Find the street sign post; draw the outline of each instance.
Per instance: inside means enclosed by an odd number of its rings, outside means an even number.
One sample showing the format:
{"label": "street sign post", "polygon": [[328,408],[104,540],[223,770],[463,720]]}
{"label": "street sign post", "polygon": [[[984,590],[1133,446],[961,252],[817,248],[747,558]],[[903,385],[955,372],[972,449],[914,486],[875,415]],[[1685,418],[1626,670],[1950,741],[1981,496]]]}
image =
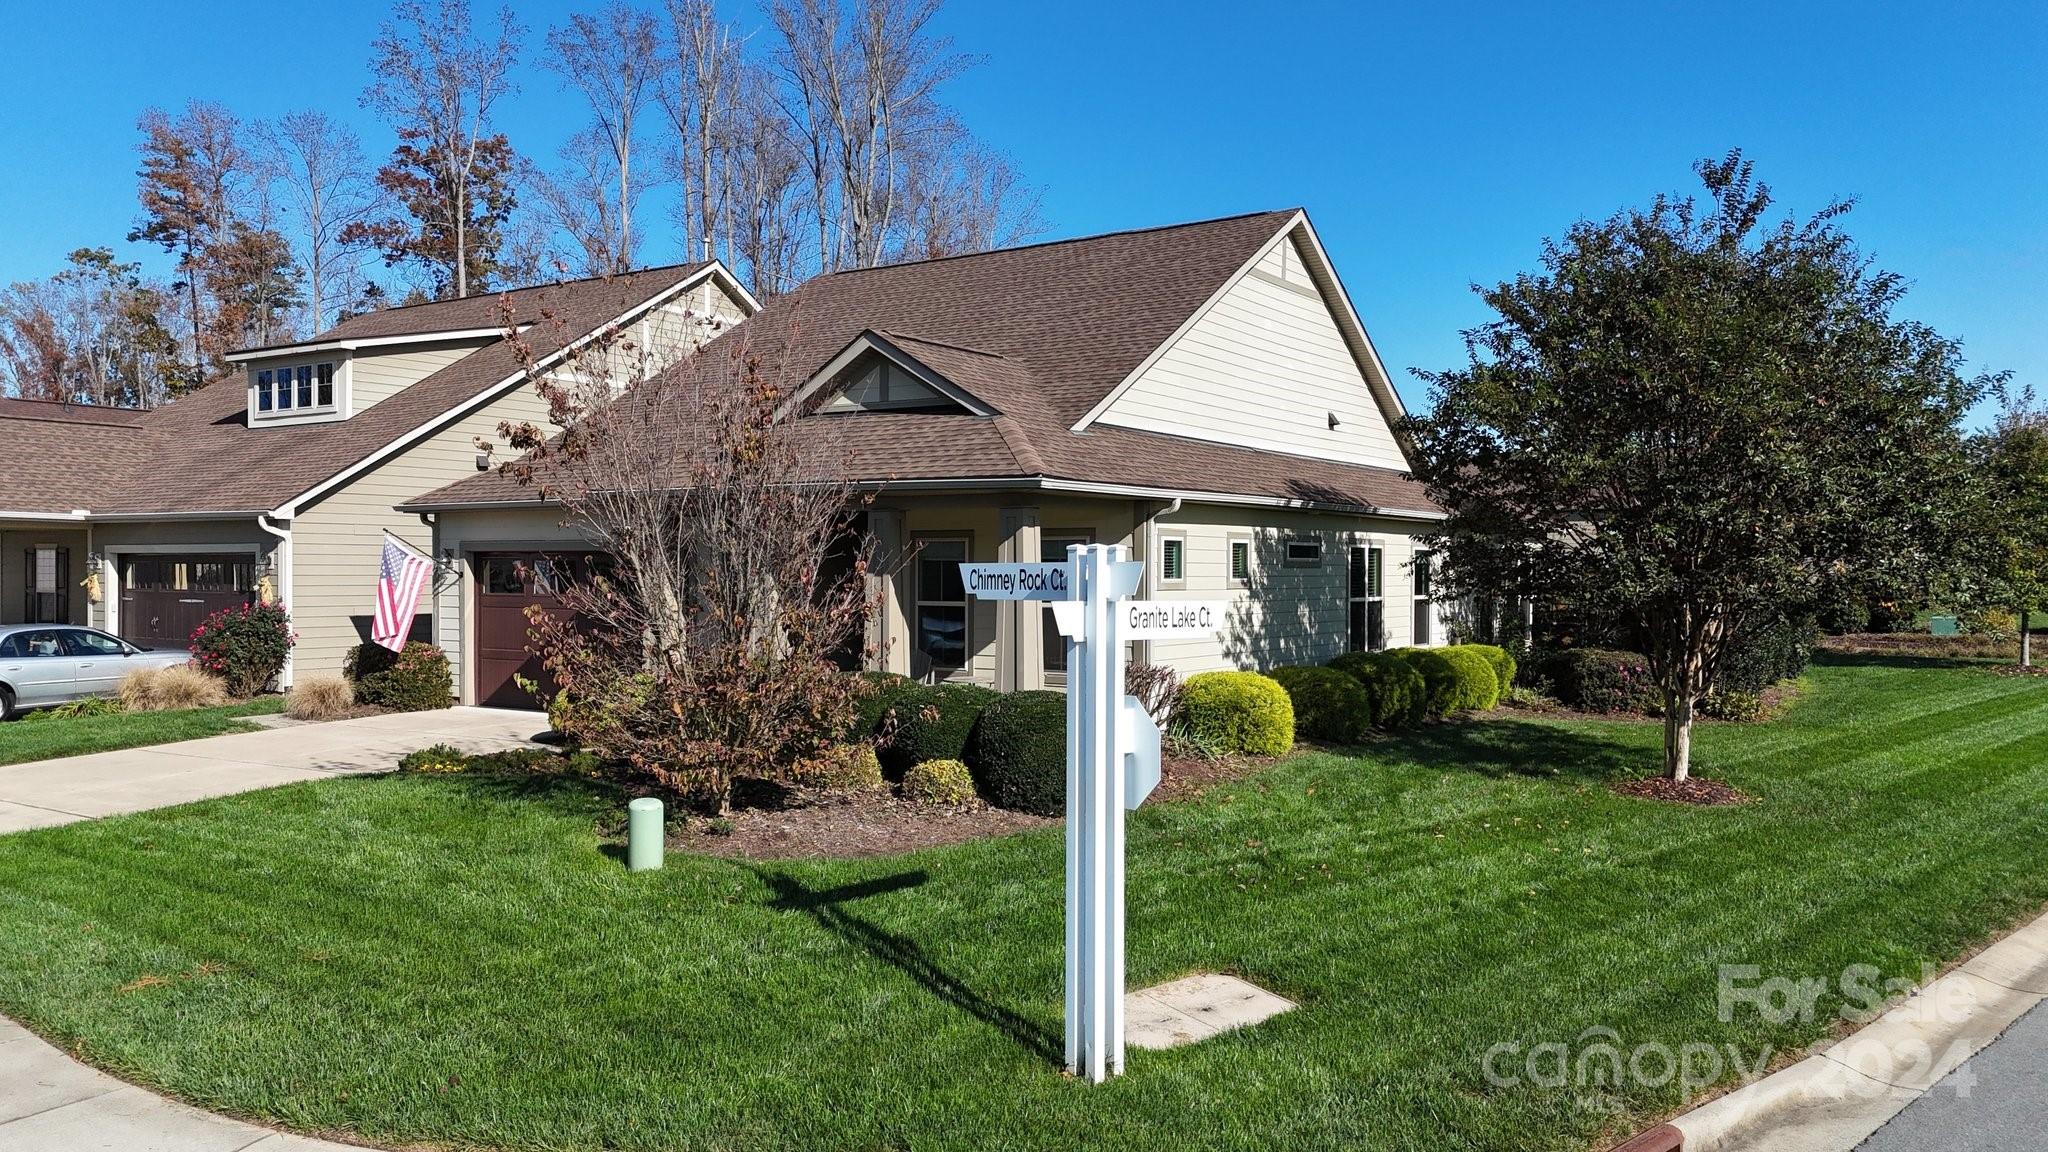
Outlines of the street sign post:
{"label": "street sign post", "polygon": [[1124,693],[1125,645],[1129,640],[1212,635],[1222,628],[1225,606],[1219,602],[1133,601],[1144,566],[1127,560],[1123,545],[1071,545],[1066,564],[962,564],[962,578],[969,593],[983,598],[1049,601],[1067,646],[1067,745],[1065,943],[1065,1064],[1072,1073],[1097,1083],[1124,1071],[1124,812],[1139,806],[1160,780],[1160,732],[1140,701]]}

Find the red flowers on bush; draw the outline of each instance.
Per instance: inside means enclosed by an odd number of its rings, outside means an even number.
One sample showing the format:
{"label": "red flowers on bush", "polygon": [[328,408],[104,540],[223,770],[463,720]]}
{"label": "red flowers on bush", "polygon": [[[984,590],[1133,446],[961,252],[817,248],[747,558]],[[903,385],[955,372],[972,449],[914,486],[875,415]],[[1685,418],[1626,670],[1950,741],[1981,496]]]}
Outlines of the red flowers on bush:
{"label": "red flowers on bush", "polygon": [[291,629],[290,616],[280,605],[250,604],[213,613],[195,629],[187,645],[199,667],[224,679],[232,696],[249,697],[263,690],[276,678],[297,638]]}

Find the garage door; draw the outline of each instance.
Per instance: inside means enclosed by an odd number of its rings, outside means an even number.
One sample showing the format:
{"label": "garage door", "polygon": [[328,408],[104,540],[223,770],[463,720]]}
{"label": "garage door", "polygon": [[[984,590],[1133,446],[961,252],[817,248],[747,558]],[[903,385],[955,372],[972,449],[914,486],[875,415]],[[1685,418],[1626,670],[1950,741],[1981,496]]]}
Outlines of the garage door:
{"label": "garage door", "polygon": [[565,580],[584,578],[602,554],[574,553],[501,552],[477,555],[474,566],[476,575],[474,688],[477,702],[487,706],[534,709],[542,706],[535,695],[519,687],[516,678],[522,676],[541,684],[543,693],[552,693],[552,683],[539,657],[528,650],[530,626],[525,611],[534,606],[558,618],[569,614],[557,593]]}
{"label": "garage door", "polygon": [[251,554],[193,554],[133,556],[123,561],[118,623],[121,636],[141,646],[161,648],[184,648],[198,625],[215,611],[246,605],[254,601],[257,563]]}

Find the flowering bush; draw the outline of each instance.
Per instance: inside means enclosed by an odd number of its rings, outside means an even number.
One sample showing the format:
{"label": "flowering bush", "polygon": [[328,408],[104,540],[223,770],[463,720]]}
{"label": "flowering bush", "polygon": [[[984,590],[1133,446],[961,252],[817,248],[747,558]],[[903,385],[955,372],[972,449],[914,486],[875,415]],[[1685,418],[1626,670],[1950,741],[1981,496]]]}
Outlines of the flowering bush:
{"label": "flowering bush", "polygon": [[232,696],[247,697],[263,690],[276,678],[297,638],[291,627],[290,615],[279,605],[252,604],[216,611],[196,628],[187,644],[195,664],[223,680]]}

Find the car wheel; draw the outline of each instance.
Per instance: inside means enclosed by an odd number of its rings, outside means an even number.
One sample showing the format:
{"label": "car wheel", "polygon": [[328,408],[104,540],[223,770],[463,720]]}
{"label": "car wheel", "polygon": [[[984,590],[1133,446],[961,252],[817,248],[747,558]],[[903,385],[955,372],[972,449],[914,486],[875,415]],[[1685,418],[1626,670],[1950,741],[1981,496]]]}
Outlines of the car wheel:
{"label": "car wheel", "polygon": [[15,698],[11,690],[4,686],[0,686],[0,722],[14,719],[16,715]]}

